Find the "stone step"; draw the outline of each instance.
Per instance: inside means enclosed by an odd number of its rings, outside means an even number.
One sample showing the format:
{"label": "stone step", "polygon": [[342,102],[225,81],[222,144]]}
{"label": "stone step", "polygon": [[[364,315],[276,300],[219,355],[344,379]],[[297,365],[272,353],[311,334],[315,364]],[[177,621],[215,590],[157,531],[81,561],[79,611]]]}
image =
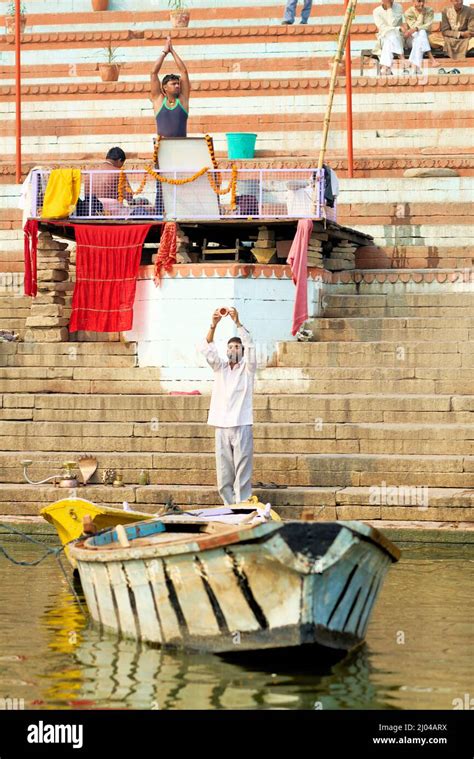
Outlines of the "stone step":
{"label": "stone step", "polygon": [[[459,488],[439,488],[393,487],[381,485],[379,489],[364,487],[288,487],[280,490],[255,487],[253,491],[262,502],[270,502],[283,519],[314,519],[321,521],[340,519],[395,519],[449,522],[456,520],[474,522],[474,494]],[[77,488],[78,497],[115,508],[126,500],[132,508],[152,514],[158,512],[172,498],[175,504],[184,508],[216,506],[222,505],[215,486],[164,486],[160,485],[113,487],[100,485]],[[25,484],[0,484],[0,513],[5,516],[37,515],[42,507],[66,496],[61,488],[45,485],[33,487]]]}
{"label": "stone step", "polygon": [[[316,438],[331,440],[419,440],[474,440],[474,424],[448,424],[368,422],[362,423],[327,423],[322,416],[310,423],[282,422],[273,423],[263,422],[254,425],[254,439],[267,441],[269,445],[277,440],[302,440],[310,442]],[[27,421],[0,421],[0,438],[8,437],[13,438],[81,438],[88,437],[91,445],[109,438],[113,439],[123,436],[142,439],[179,440],[195,443],[197,447],[207,445],[214,440],[214,429],[204,421],[192,423],[188,421],[172,422],[164,422],[152,417],[143,422],[109,422],[105,420],[100,422],[62,421],[37,421],[33,426]]]}
{"label": "stone step", "polygon": [[[256,424],[254,430],[254,445],[256,453],[303,453],[363,453],[386,454],[396,453],[421,455],[440,454],[474,454],[474,424],[451,424],[439,425],[394,423],[329,424],[322,417],[312,424],[284,423]],[[205,423],[160,423],[156,418],[145,423],[37,422],[33,425],[28,421],[0,421],[0,437],[4,451],[19,451],[31,444],[39,451],[61,451],[65,446],[80,449],[86,445],[95,452],[121,451],[163,453],[214,453],[214,431]]]}
{"label": "stone step", "polygon": [[458,367],[468,368],[474,366],[474,344],[462,342],[444,342],[435,344],[416,341],[403,340],[399,344],[387,341],[369,342],[358,341],[336,342],[310,342],[306,343],[290,342],[281,342],[277,344],[277,366],[291,367],[297,364],[301,367],[310,367],[314,366],[325,367],[361,366],[368,367],[441,367],[448,361],[451,368]]}
{"label": "stone step", "polygon": [[470,306],[457,307],[455,306],[432,306],[424,307],[414,306],[408,307],[402,304],[396,307],[382,306],[366,306],[362,305],[346,306],[325,306],[323,313],[324,317],[329,318],[368,317],[384,318],[387,317],[408,317],[435,318],[474,317],[474,297]]}
{"label": "stone step", "polygon": [[35,354],[11,355],[3,366],[14,367],[36,368],[47,367],[49,371],[58,368],[84,368],[88,367],[93,368],[132,368],[137,366],[138,358],[132,354],[123,356],[111,354],[105,355],[96,354],[80,355],[71,350],[70,354],[47,354],[41,355]]}
{"label": "stone step", "polygon": [[414,340],[428,342],[468,341],[474,339],[474,321],[472,316],[458,318],[442,318],[404,317],[360,318],[355,317],[339,318],[309,318],[305,324],[305,328],[312,330],[314,341],[362,341],[366,342],[383,341]]}
{"label": "stone step", "polygon": [[[300,395],[256,395],[254,399],[254,417],[256,422],[294,422],[299,423],[319,420],[323,423],[403,422],[412,423],[467,423],[471,421],[474,410],[474,395],[457,396],[443,395],[385,395],[354,394],[307,394],[303,408]],[[5,394],[0,401],[0,418],[4,420],[23,420],[66,422],[151,422],[154,418],[160,423],[182,422],[201,423],[206,422],[210,399],[209,395],[180,396],[160,395],[74,395],[65,393],[51,394],[12,394]]]}
{"label": "stone step", "polygon": [[[254,458],[254,481],[269,482],[297,487],[333,487],[398,485],[463,488],[472,488],[474,481],[474,455],[426,455],[350,453],[294,453],[257,453]],[[143,468],[149,471],[151,484],[182,486],[193,485],[216,486],[215,458],[213,453],[186,453],[183,459],[183,453],[123,452],[92,451],[88,448],[87,453],[95,454],[100,465],[92,480],[99,482],[104,468],[114,468],[122,474],[126,484],[137,483],[139,473]],[[23,479],[20,460],[31,459],[34,463],[30,468],[30,476],[37,481],[62,470],[63,461],[76,461],[86,452],[78,447],[77,451],[10,451],[0,453],[0,481],[21,483]],[[117,495],[117,500],[129,500],[126,488]],[[36,497],[35,486],[30,486],[30,500],[34,501]],[[57,488],[55,501],[64,491]],[[84,488],[79,488],[77,493],[82,493]]]}
{"label": "stone step", "polygon": [[[382,393],[447,394],[469,394],[472,390],[472,371],[468,369],[392,367],[332,367],[300,369],[281,367],[263,369],[258,375],[255,384],[255,394],[291,394],[326,393],[349,394],[356,389],[359,393],[378,394]],[[55,368],[2,368],[0,370],[0,393],[14,393],[18,391],[18,384],[21,379],[21,390],[28,393],[104,393],[154,395],[174,391],[189,392],[195,390],[197,381],[202,392],[209,393],[212,387],[212,381],[198,374],[194,380],[190,377],[178,382],[174,379],[153,380],[149,375],[143,376],[141,368],[112,370]],[[135,371],[135,377],[121,378],[121,373]],[[91,373],[100,373],[104,374],[90,378]]]}
{"label": "stone step", "polygon": [[334,307],[393,307],[418,307],[422,309],[429,307],[472,307],[474,299],[474,294],[470,292],[438,292],[412,293],[408,291],[404,292],[390,293],[389,292],[373,294],[366,293],[362,294],[354,294],[332,293],[325,295],[325,300],[329,306]]}
{"label": "stone step", "polygon": [[[375,385],[380,381],[393,382],[407,380],[438,380],[467,381],[473,376],[470,368],[452,368],[448,365],[433,367],[407,367],[403,366],[383,367],[351,366],[304,367],[288,366],[265,367],[257,370],[256,381],[257,386],[270,382],[283,385],[279,390],[285,393],[289,392],[286,388],[288,383],[301,381],[306,382],[314,380],[325,381],[361,380],[372,381]],[[119,369],[96,367],[67,367],[30,366],[26,367],[0,367],[0,381],[19,380],[25,381],[46,379],[57,380],[99,381],[103,380],[130,382],[157,383],[164,369],[156,367],[140,367]],[[197,367],[195,373],[189,372],[188,376],[189,380],[207,379],[201,368]]]}
{"label": "stone step", "polygon": [[[377,411],[349,411],[341,409],[333,411],[324,411],[324,424],[359,423],[375,423],[379,422],[417,424],[466,424],[474,422],[474,411],[457,412],[453,411],[427,411],[423,412],[398,410],[394,412],[381,410]],[[133,423],[150,422],[150,412],[129,409],[119,410],[65,410],[22,408],[0,408],[0,419],[13,421],[18,420],[50,421],[57,422],[129,422]],[[303,423],[308,421],[307,409],[296,411],[262,409],[254,411],[254,423]],[[207,410],[186,410],[185,415],[180,411],[159,411],[160,423],[180,422],[184,415],[188,423],[205,423],[207,419]],[[315,415],[315,421],[320,418]]]}

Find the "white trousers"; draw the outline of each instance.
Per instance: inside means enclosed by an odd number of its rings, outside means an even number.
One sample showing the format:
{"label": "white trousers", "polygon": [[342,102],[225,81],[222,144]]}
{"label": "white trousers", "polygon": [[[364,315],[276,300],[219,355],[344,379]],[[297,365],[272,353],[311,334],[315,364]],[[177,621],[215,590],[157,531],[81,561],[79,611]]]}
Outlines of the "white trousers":
{"label": "white trousers", "polygon": [[427,34],[425,30],[419,30],[409,37],[409,45],[411,40],[411,52],[409,58],[410,63],[414,65],[417,69],[421,69],[422,67],[423,54],[430,51],[431,49]]}
{"label": "white trousers", "polygon": [[253,464],[253,425],[248,425],[225,428],[216,426],[215,435],[215,447],[218,491],[225,505],[231,505],[247,500],[252,495],[252,488],[251,484]]}
{"label": "white trousers", "polygon": [[394,54],[403,54],[403,44],[401,34],[398,29],[393,29],[386,33],[381,42],[382,50],[381,48],[380,62],[381,66],[391,68],[393,61]]}

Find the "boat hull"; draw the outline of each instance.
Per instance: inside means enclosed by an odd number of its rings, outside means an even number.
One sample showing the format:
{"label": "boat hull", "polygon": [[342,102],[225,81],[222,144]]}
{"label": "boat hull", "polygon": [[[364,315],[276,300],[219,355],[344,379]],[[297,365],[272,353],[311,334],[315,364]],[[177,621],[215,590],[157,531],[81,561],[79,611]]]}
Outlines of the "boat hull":
{"label": "boat hull", "polygon": [[79,545],[72,548],[90,613],[94,622],[110,632],[156,645],[219,653],[236,653],[261,649],[276,649],[313,644],[349,651],[364,640],[371,612],[389,566],[397,557],[397,549],[370,527],[359,523],[294,523],[259,525],[232,543],[195,551],[190,543],[184,548],[127,548],[111,551],[87,550]]}

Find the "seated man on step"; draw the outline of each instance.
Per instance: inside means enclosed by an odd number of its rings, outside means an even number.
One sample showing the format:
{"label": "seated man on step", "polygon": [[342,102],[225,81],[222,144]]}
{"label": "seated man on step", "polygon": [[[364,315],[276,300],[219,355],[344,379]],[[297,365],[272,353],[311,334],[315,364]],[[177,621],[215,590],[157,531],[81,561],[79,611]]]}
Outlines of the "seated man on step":
{"label": "seated man on step", "polygon": [[391,0],[382,0],[382,4],[374,9],[373,14],[374,21],[377,28],[377,43],[373,52],[380,57],[381,73],[390,74],[392,73],[391,69],[394,57],[397,54],[404,61],[403,40],[401,29],[404,23],[403,10],[401,5]]}
{"label": "seated man on step", "polygon": [[431,63],[435,63],[428,37],[434,18],[434,10],[425,6],[425,0],[415,0],[414,5],[409,8],[405,14],[405,22],[402,27],[402,31],[406,46],[411,49],[409,61],[417,73],[421,72],[423,56],[426,51]]}
{"label": "seated man on step", "polygon": [[470,51],[474,50],[474,9],[467,5],[463,5],[462,0],[452,0],[451,5],[443,10],[440,31],[430,35],[430,42],[433,47],[442,47],[448,56],[453,59],[463,59],[467,57]]}
{"label": "seated man on step", "polygon": [[256,359],[255,348],[249,333],[240,322],[236,308],[230,308],[227,312],[237,326],[238,336],[229,339],[227,346],[227,362],[219,357],[214,341],[215,328],[223,316],[220,308],[213,312],[210,329],[200,349],[214,373],[214,379],[208,421],[209,425],[215,426],[215,448],[218,491],[225,505],[240,503],[249,499],[252,493],[253,447],[253,388],[256,369]]}

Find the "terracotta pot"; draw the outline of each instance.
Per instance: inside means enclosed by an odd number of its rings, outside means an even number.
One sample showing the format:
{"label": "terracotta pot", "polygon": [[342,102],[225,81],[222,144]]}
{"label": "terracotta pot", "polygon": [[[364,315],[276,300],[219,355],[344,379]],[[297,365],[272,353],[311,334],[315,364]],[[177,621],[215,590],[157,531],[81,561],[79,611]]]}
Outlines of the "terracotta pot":
{"label": "terracotta pot", "polygon": [[170,11],[170,20],[173,28],[184,28],[188,27],[190,19],[190,11],[182,9],[184,10]]}
{"label": "terracotta pot", "polygon": [[101,78],[103,82],[111,82],[118,81],[119,77],[120,69],[120,64],[99,63],[99,71]]}
{"label": "terracotta pot", "polygon": [[91,0],[92,4],[92,7],[94,11],[104,11],[108,10],[108,4],[109,0]]}
{"label": "terracotta pot", "polygon": [[[7,34],[15,34],[15,15],[9,15],[5,17],[5,25]],[[26,15],[20,15],[20,33],[23,34],[26,24],[27,19]]]}

